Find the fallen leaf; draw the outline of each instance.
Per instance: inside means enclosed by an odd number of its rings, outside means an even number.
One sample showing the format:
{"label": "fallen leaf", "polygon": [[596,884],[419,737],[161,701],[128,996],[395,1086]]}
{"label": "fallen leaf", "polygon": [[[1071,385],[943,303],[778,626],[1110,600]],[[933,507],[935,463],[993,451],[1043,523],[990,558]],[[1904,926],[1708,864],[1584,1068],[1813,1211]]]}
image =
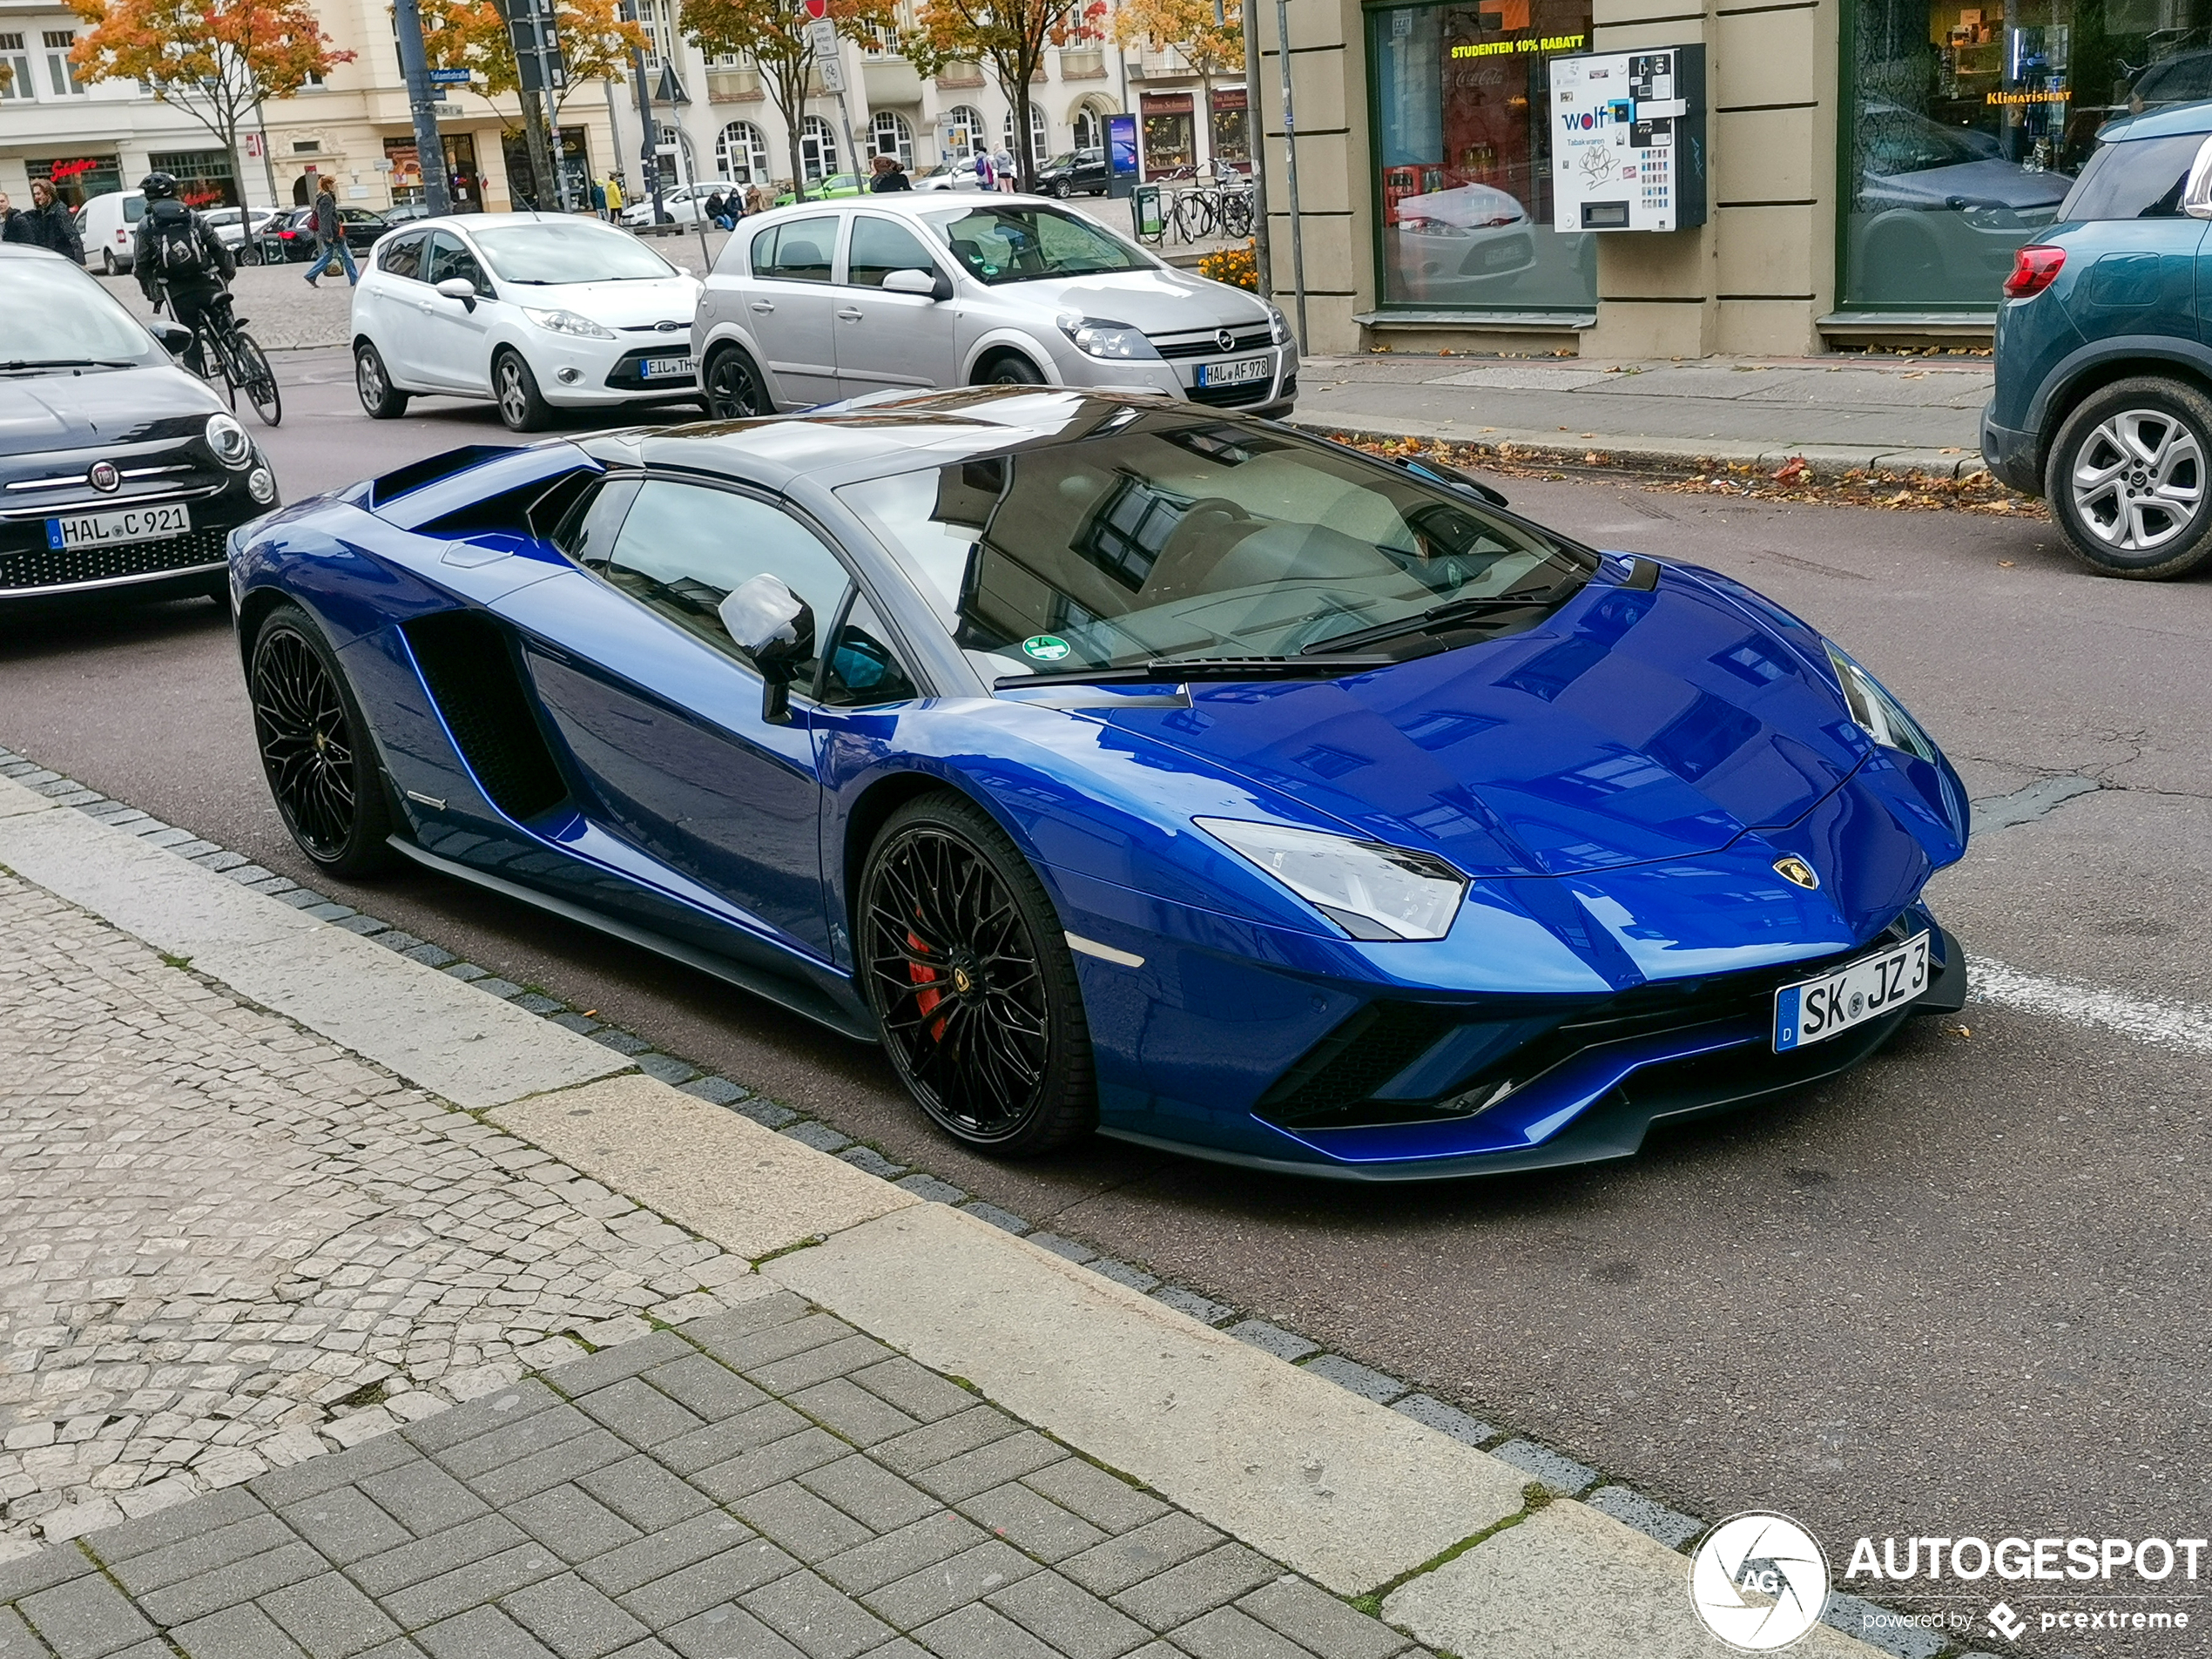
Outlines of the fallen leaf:
{"label": "fallen leaf", "polygon": [[1999,568],[2014,568],[2015,562],[2011,560],[1998,561]]}

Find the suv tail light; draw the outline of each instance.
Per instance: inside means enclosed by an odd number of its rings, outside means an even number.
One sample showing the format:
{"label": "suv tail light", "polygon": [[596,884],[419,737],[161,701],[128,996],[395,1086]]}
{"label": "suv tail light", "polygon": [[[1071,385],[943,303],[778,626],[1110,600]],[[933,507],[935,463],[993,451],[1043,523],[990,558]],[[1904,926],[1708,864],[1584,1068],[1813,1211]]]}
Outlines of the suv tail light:
{"label": "suv tail light", "polygon": [[2048,287],[2060,272],[2065,261],[2065,250],[2057,246],[2030,245],[2016,249],[2013,270],[2003,282],[2003,293],[2009,299],[2024,299],[2036,296]]}

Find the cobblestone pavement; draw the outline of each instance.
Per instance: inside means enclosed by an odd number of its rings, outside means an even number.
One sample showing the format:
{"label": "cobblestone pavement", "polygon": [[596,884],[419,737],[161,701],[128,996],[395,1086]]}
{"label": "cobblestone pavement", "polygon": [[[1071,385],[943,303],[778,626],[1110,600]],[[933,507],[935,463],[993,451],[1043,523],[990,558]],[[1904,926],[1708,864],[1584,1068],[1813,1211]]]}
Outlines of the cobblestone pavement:
{"label": "cobblestone pavement", "polygon": [[123,1520],[362,1439],[516,1378],[530,1345],[572,1331],[596,1345],[713,1307],[751,1268],[525,1145],[271,1015],[246,1007],[84,913],[0,872],[0,1554]]}
{"label": "cobblestone pavement", "polygon": [[1410,1651],[1408,1639],[787,1292],[626,1341],[360,1444],[0,1566],[0,1652],[71,1659],[1385,1659]]}

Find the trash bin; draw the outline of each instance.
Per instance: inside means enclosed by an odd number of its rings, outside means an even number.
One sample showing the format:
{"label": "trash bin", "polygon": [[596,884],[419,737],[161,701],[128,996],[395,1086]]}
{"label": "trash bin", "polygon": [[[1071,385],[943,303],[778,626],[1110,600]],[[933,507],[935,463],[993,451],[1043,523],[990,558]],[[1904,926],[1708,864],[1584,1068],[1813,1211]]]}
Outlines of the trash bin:
{"label": "trash bin", "polygon": [[1162,190],[1155,184],[1139,184],[1133,188],[1130,197],[1134,233],[1140,240],[1157,242],[1164,235],[1164,217],[1162,206]]}

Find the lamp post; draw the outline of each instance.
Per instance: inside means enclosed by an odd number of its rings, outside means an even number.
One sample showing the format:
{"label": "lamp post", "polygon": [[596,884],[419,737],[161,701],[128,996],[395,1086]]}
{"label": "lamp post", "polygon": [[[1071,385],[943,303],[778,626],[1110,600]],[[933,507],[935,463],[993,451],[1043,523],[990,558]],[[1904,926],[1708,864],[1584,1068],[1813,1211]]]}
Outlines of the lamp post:
{"label": "lamp post", "polygon": [[417,0],[395,0],[394,13],[401,67],[408,91],[411,118],[428,211],[434,216],[448,214],[451,207],[444,153],[431,100],[428,66]]}

